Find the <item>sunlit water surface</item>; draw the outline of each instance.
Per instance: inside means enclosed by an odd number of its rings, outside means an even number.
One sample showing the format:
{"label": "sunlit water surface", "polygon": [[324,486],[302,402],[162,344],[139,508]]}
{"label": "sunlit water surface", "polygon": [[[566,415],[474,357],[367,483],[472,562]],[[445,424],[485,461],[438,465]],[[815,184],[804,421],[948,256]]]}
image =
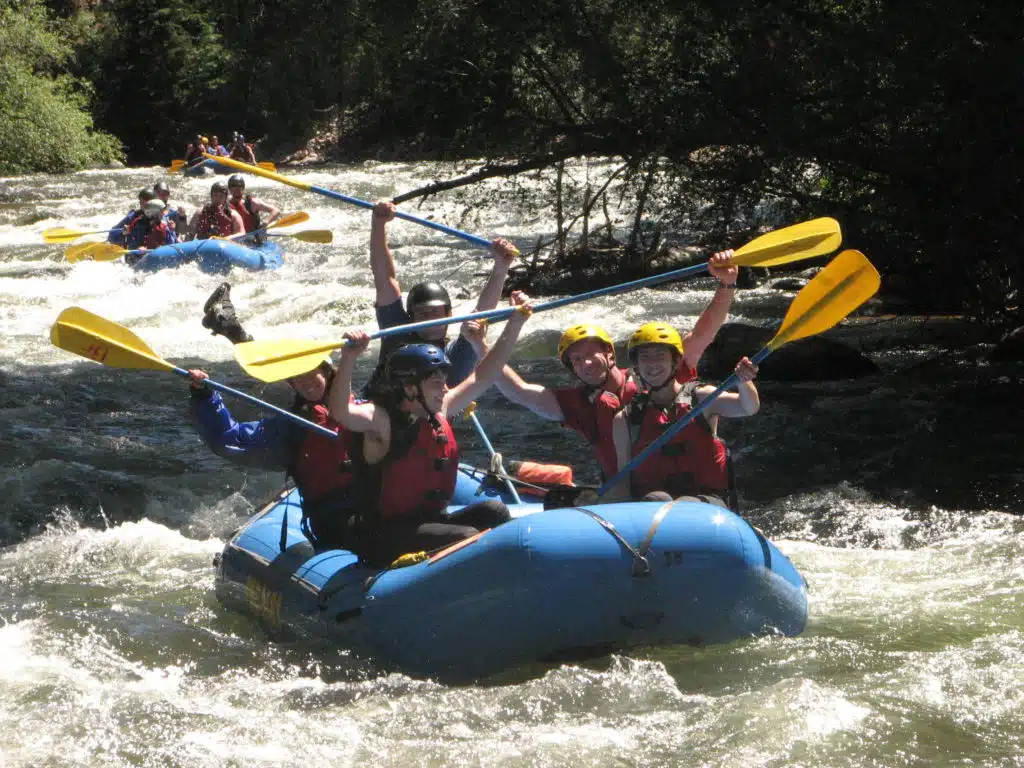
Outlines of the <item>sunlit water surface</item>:
{"label": "sunlit water surface", "polygon": [[[1024,534],[1012,502],[957,508],[957,461],[901,459],[907,443],[923,433],[942,446],[943,419],[930,408],[930,383],[908,382],[899,369],[932,352],[912,338],[898,346],[865,343],[885,371],[871,380],[794,388],[766,384],[762,414],[730,432],[749,514],[793,560],[810,583],[810,627],[800,638],[752,640],[714,648],[657,648],[587,664],[525,669],[484,685],[451,688],[376,671],[336,650],[273,641],[254,623],[221,607],[213,597],[213,558],[229,534],[282,482],[281,476],[239,470],[206,452],[187,423],[187,385],[171,373],[112,370],[71,356],[48,343],[48,330],[61,309],[76,304],[131,328],[164,358],[209,369],[216,379],[284,405],[285,387],[253,383],[233,364],[230,345],[200,327],[201,305],[221,279],[188,267],[143,277],[119,263],[65,263],[61,247],[42,244],[41,231],[56,226],[101,230],[125,214],[138,188],[166,177],[159,168],[0,179],[0,543],[0,721],[0,765],[293,766],[358,765],[999,766],[1024,764]],[[373,324],[373,288],[367,269],[368,211],[255,178],[250,191],[312,217],[303,228],[331,228],[336,239],[331,247],[288,240],[285,267],[274,274],[232,273],[232,295],[247,329],[257,337],[336,338],[344,327]],[[550,356],[559,329],[582,318],[598,322],[620,337],[652,316],[689,327],[711,296],[712,284],[697,280],[670,289],[607,298],[536,316],[527,325],[517,363],[534,379],[553,384],[565,376]],[[444,279],[469,306],[490,263],[472,246],[410,223],[395,222],[391,239],[404,285],[426,277]],[[576,438],[489,393],[479,412],[493,442],[509,457],[573,462],[585,481],[596,474]],[[435,199],[414,212],[483,236],[507,235],[526,249],[554,222],[521,215],[497,187],[486,209]],[[435,177],[428,165],[370,164],[296,172],[302,180],[370,201],[418,186]],[[733,317],[761,323],[782,315],[786,297],[759,289],[739,294]],[[211,181],[173,178],[173,198],[194,206],[205,198]],[[460,426],[468,458],[484,461],[479,441]],[[1020,392],[1018,373],[1002,374],[1007,393]],[[947,375],[969,392],[982,378]]]}

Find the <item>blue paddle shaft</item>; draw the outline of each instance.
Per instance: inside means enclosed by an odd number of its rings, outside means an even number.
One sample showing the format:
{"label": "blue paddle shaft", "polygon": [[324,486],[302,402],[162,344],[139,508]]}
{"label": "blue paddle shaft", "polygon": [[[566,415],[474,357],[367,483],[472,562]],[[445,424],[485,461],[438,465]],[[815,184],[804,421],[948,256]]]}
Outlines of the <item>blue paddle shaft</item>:
{"label": "blue paddle shaft", "polygon": [[[673,424],[615,475],[598,489],[598,497],[603,496],[647,459],[650,455],[659,450],[709,406],[715,400],[722,394],[737,384],[740,380],[738,374],[734,373],[711,393],[693,408],[681,419]],[[750,360],[756,365],[764,360],[772,351],[770,347],[765,347]]]}
{"label": "blue paddle shaft", "polygon": [[[338,434],[326,428],[302,418],[296,414],[280,408],[240,391],[219,383],[210,379],[205,379],[203,383],[216,390],[227,393],[256,405],[270,410],[276,413],[333,439],[338,439]],[[190,373],[186,370],[174,365],[173,372],[188,378]]]}
{"label": "blue paddle shaft", "polygon": [[[470,413],[469,417],[489,454],[493,458],[496,453],[481,424],[475,413]],[[512,482],[506,478],[504,481],[516,505],[522,502]]]}
{"label": "blue paddle shaft", "polygon": [[[660,283],[679,279],[708,270],[704,263],[617,285],[603,288],[577,295],[549,301],[533,306],[533,312],[537,313],[558,308],[589,299],[621,292],[625,292]],[[379,330],[369,335],[373,339],[418,332],[426,329],[473,320],[503,321],[517,311],[515,307],[504,307],[465,315],[433,319]]]}
{"label": "blue paddle shaft", "polygon": [[[467,241],[486,248],[490,247],[491,243],[484,238],[461,231],[430,220],[400,211],[396,211],[396,217],[409,221],[461,238]],[[308,188],[316,193],[348,203],[369,209],[373,208],[374,204],[327,189],[312,185]]]}

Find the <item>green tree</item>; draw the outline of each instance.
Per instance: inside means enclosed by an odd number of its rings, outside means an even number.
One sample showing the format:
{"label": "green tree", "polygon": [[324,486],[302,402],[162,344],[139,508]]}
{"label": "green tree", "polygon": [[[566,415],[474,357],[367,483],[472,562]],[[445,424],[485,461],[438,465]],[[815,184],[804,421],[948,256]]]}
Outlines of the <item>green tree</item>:
{"label": "green tree", "polygon": [[221,104],[232,58],[212,20],[213,4],[180,0],[115,0],[102,6],[95,16],[99,33],[83,56],[83,67],[96,85],[95,112],[99,124],[123,137],[129,160],[133,162],[166,162],[181,155],[185,145],[197,133],[216,133],[224,122]]}
{"label": "green tree", "polygon": [[87,111],[89,84],[68,74],[66,67],[72,52],[66,40],[61,36],[41,3],[36,0],[0,0],[0,150],[0,173],[20,173],[37,171],[62,172],[76,170],[92,164],[109,162],[120,158],[119,144],[113,136],[94,130],[92,118]]}

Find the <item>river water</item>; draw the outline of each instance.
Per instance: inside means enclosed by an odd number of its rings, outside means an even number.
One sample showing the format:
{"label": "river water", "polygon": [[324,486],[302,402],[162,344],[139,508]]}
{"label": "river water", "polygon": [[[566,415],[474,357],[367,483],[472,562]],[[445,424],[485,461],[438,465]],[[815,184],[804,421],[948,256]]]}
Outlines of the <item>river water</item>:
{"label": "river water", "polygon": [[[486,685],[449,687],[362,667],[343,653],[272,640],[254,623],[219,606],[213,595],[213,559],[232,530],[281,484],[281,476],[240,470],[207,453],[185,419],[187,385],[171,373],[111,370],[51,347],[48,331],[60,310],[75,304],[131,328],[160,355],[186,367],[202,364],[216,379],[282,405],[287,389],[248,380],[233,363],[230,344],[200,327],[201,304],[221,280],[190,267],[143,276],[118,263],[65,263],[61,247],[42,244],[41,231],[57,225],[90,230],[112,225],[130,208],[138,188],[167,177],[158,167],[0,180],[0,766],[496,765],[837,766],[1024,765],[1024,528],[1021,524],[1021,455],[1015,427],[1022,371],[981,363],[981,349],[957,329],[958,355],[942,355],[936,345],[952,333],[945,325],[870,318],[846,326],[838,335],[872,356],[883,372],[854,382],[763,384],[761,414],[724,430],[734,446],[746,512],[788,554],[810,583],[810,623],[804,635],[706,648],[654,648],[586,663],[522,670]],[[307,228],[331,228],[333,246],[286,241],[286,264],[278,273],[230,275],[238,314],[255,337],[336,338],[343,327],[372,324],[373,285],[367,271],[369,212],[258,178],[248,185],[256,195],[311,214]],[[554,384],[563,374],[550,357],[558,330],[584,317],[621,336],[650,317],[689,327],[712,294],[707,280],[591,302],[536,316],[527,325],[516,363],[534,379]],[[470,300],[489,263],[467,244],[399,220],[390,235],[404,285],[426,277],[442,278]],[[596,476],[574,436],[488,394],[479,413],[494,443],[507,457],[572,461],[583,480]],[[542,216],[518,214],[515,197],[496,187],[485,208],[435,199],[414,212],[483,236],[507,235],[525,249],[554,225]],[[297,172],[300,179],[367,200],[398,194],[434,178],[429,165],[368,164]],[[760,288],[738,294],[733,317],[764,325],[784,314],[787,296]],[[171,197],[193,206],[206,198],[210,181],[174,178]],[[484,460],[477,439],[460,427],[469,458]],[[257,416],[256,410],[238,404],[235,414]]]}

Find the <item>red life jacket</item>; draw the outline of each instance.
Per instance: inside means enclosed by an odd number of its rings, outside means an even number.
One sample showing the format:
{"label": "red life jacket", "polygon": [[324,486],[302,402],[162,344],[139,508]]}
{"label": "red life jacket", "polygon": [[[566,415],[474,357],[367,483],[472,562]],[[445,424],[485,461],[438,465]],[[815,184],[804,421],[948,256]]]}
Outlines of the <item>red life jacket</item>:
{"label": "red life jacket", "polygon": [[245,232],[251,232],[262,228],[259,212],[252,207],[252,195],[246,195],[243,199],[237,202],[229,199],[229,205],[239,214],[242,219]]}
{"label": "red life jacket", "polygon": [[[592,448],[596,459],[605,477],[610,477],[615,474],[617,467],[616,455],[611,430],[611,419],[620,408],[620,401],[613,393],[576,386],[555,388],[553,392],[563,414],[562,425],[580,434]],[[629,400],[636,391],[635,384],[629,382],[624,389]]]}
{"label": "red life jacket", "polygon": [[[579,386],[555,388],[553,392],[563,413],[563,425],[579,433],[593,448],[597,461],[606,479],[617,473],[617,459],[612,436],[611,418],[617,410],[631,402],[638,391],[637,383],[628,377],[625,369],[620,369],[623,383],[616,393]],[[676,378],[681,383],[694,379],[697,373],[681,359]]]}
{"label": "red life jacket", "polygon": [[152,219],[148,218],[140,211],[136,216],[131,219],[126,226],[129,231],[129,235],[126,239],[126,245],[131,248],[144,247],[148,249],[153,249],[168,244],[168,236],[170,228],[166,220],[162,218],[155,224]]}
{"label": "red life jacket", "polygon": [[418,419],[406,428],[401,425],[399,411],[392,411],[392,440],[388,455],[380,465],[380,492],[378,510],[380,520],[387,521],[405,517],[429,520],[444,511],[454,493],[458,473],[459,450],[455,434],[446,419],[438,415],[439,428],[435,430],[427,419]]}
{"label": "red life jacket", "polygon": [[[631,473],[631,491],[637,498],[653,491],[666,491],[674,497],[707,493],[725,497],[729,487],[726,445],[715,436],[703,414],[699,416],[685,427],[659,451],[649,457]],[[626,408],[632,444],[631,457],[635,457],[663,433],[666,428],[687,414],[693,406],[698,383],[694,381],[683,386],[674,403],[664,410],[651,402],[645,397],[635,400]]]}
{"label": "red life jacket", "polygon": [[230,236],[233,232],[233,224],[229,211],[232,209],[222,206],[216,206],[211,202],[200,211],[197,218],[196,237],[201,239],[217,235],[223,237]]}
{"label": "red life jacket", "polygon": [[328,502],[343,505],[348,501],[354,478],[352,457],[356,436],[329,418],[328,408],[322,405],[315,405],[310,410],[309,417],[311,421],[338,434],[340,439],[333,439],[314,430],[307,431],[289,471],[295,480],[303,500],[303,506],[308,510],[310,504],[317,505]]}

